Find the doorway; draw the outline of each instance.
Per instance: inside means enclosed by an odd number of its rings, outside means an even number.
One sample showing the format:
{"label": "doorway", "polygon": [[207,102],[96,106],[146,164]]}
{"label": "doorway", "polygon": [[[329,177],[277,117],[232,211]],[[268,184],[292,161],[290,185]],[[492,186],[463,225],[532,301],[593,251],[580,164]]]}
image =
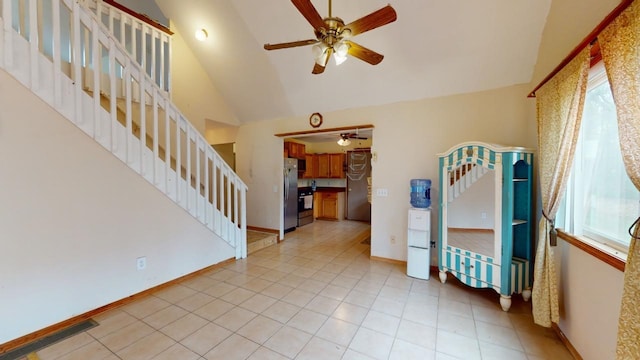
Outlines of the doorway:
{"label": "doorway", "polygon": [[361,150],[353,150],[347,151],[346,162],[347,171],[346,172],[347,188],[346,219],[351,220],[362,221],[371,223],[371,205],[370,201],[371,181],[371,149],[363,149]]}

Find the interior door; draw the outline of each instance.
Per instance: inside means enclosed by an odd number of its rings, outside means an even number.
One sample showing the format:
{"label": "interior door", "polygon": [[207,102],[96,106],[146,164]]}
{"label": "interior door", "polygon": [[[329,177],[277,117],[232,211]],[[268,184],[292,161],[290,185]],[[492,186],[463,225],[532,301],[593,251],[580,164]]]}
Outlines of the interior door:
{"label": "interior door", "polygon": [[371,205],[368,201],[368,183],[367,178],[371,176],[371,154],[370,150],[360,150],[356,151],[347,151],[347,220],[353,220],[371,222]]}

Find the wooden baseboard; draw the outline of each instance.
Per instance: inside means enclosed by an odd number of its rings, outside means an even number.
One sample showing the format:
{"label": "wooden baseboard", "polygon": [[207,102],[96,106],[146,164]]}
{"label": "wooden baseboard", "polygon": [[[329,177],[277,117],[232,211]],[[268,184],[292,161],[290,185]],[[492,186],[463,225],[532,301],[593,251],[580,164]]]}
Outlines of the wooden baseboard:
{"label": "wooden baseboard", "polygon": [[2,354],[19,347],[52,334],[56,332],[89,319],[97,315],[132,302],[144,297],[148,296],[155,292],[183,281],[200,275],[204,273],[224,266],[235,261],[234,257],[221,262],[196,271],[140,292],[106,305],[79,315],[18,338],[0,345],[0,354]]}
{"label": "wooden baseboard", "polygon": [[573,357],[573,358],[577,360],[581,360],[583,359],[579,353],[571,343],[556,323],[552,323],[552,328],[563,343],[567,348]]}
{"label": "wooden baseboard", "polygon": [[277,237],[277,241],[280,242],[281,240],[279,234],[280,236],[280,234],[279,230],[275,229],[266,228],[250,226],[247,226],[247,230],[269,233],[275,234]]}
{"label": "wooden baseboard", "polygon": [[405,265],[405,267],[407,263],[406,261],[393,259],[381,257],[374,256],[370,256],[371,261],[372,260],[385,262],[395,264],[401,265]]}

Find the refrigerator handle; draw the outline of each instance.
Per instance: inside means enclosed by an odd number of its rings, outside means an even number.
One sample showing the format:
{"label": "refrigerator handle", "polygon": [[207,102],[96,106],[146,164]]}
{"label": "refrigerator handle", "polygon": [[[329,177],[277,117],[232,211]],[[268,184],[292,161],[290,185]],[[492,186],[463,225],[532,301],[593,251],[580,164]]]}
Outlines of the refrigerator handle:
{"label": "refrigerator handle", "polygon": [[286,200],[288,200],[289,190],[289,181],[286,167],[284,170],[283,168],[284,182],[284,193],[285,207],[286,205]]}

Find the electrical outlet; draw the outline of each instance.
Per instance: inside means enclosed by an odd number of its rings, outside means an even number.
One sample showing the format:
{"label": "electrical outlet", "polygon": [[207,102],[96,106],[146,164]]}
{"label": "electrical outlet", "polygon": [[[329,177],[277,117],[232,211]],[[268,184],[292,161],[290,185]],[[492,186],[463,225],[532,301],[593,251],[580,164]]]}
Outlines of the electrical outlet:
{"label": "electrical outlet", "polygon": [[393,235],[391,235],[390,239],[390,243],[392,244],[396,244],[396,237]]}
{"label": "electrical outlet", "polygon": [[137,270],[144,270],[146,267],[146,257],[140,257],[136,259],[136,262]]}
{"label": "electrical outlet", "polygon": [[482,212],[481,214],[481,218],[484,219],[488,218],[487,217],[487,213],[486,212]]}

